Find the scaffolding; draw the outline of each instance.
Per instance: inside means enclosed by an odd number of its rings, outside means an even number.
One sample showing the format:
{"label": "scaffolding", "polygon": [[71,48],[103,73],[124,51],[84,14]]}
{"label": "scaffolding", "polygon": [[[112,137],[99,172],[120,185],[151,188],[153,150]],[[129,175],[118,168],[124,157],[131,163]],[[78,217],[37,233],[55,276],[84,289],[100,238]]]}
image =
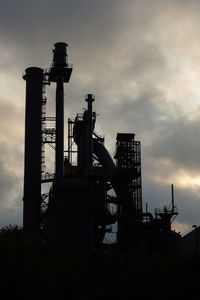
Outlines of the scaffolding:
{"label": "scaffolding", "polygon": [[125,187],[128,192],[126,196],[135,206],[136,214],[142,214],[142,191],[141,168],[141,149],[140,142],[134,140],[136,134],[128,133],[117,133],[116,151],[115,156],[118,175],[122,180],[121,185]]}

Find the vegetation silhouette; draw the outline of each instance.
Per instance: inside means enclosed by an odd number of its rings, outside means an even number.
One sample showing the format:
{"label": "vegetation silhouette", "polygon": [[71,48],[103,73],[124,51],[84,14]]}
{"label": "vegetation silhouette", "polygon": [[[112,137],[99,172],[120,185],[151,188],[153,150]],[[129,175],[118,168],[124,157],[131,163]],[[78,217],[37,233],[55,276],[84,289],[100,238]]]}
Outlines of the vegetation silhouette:
{"label": "vegetation silhouette", "polygon": [[1,294],[5,293],[7,298],[13,296],[23,299],[114,299],[122,299],[127,296],[130,299],[134,299],[136,295],[141,295],[142,298],[151,296],[155,299],[169,299],[172,295],[175,297],[188,297],[192,294],[198,295],[199,291],[198,288],[200,280],[200,257],[194,254],[189,256],[178,256],[172,253],[162,253],[149,251],[148,246],[144,244],[137,249],[133,248],[123,251],[118,248],[114,245],[106,245],[100,249],[92,249],[91,251],[74,254],[63,240],[53,240],[44,241],[43,236],[38,235],[28,239],[24,237],[22,229],[17,226],[7,226],[0,230],[0,284]]}

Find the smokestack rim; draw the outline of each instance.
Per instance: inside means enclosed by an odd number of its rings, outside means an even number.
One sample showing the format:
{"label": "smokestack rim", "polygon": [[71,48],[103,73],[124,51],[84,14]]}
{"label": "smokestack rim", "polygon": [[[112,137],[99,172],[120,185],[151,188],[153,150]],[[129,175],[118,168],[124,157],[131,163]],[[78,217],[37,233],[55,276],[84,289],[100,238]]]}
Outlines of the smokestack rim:
{"label": "smokestack rim", "polygon": [[28,75],[28,77],[31,76],[39,76],[39,74],[42,78],[44,71],[42,68],[36,67],[30,67],[25,69],[25,73],[23,75],[23,79],[26,80]]}
{"label": "smokestack rim", "polygon": [[54,47],[59,46],[64,46],[68,47],[68,44],[64,42],[56,42],[58,43],[54,43]]}

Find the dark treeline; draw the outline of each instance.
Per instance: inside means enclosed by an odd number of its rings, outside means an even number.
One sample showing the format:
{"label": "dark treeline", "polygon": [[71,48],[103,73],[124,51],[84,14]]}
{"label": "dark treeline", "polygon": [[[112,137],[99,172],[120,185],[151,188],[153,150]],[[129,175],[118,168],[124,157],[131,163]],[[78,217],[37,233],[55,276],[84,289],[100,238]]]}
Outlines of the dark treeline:
{"label": "dark treeline", "polygon": [[73,254],[64,242],[53,240],[47,242],[38,236],[31,239],[25,239],[21,229],[17,227],[6,227],[0,230],[0,286],[1,292],[6,298],[15,297],[30,299],[135,299],[140,295],[141,298],[152,297],[155,299],[168,299],[172,297],[194,299],[192,295],[199,295],[200,271],[200,258],[196,254],[185,257],[172,254],[163,254],[149,251],[147,245],[142,245],[137,249],[130,249],[123,252],[114,246],[105,246],[104,248],[83,253],[77,255]]}

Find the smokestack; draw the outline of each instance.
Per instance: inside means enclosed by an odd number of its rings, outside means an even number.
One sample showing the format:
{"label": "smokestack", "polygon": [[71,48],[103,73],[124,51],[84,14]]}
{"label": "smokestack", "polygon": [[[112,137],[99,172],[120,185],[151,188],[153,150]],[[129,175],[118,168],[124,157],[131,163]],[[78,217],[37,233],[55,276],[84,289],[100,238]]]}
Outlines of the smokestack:
{"label": "smokestack", "polygon": [[72,66],[68,64],[67,59],[67,44],[62,42],[54,43],[53,57],[53,61],[49,76],[49,81],[56,82],[56,173],[56,182],[63,178],[64,170],[64,82],[69,82],[72,70]]}
{"label": "smokestack", "polygon": [[26,100],[25,123],[25,148],[24,171],[24,195],[23,199],[24,203],[23,218],[23,228],[25,233],[29,235],[39,230],[40,228],[40,216],[41,194],[41,113],[42,103],[43,81],[43,69],[35,67],[31,67],[26,69],[23,78],[26,82]]}
{"label": "smokestack", "polygon": [[92,94],[88,94],[86,97],[85,101],[88,103],[88,112],[87,129],[87,171],[91,170],[93,163],[93,142],[92,138],[93,130],[92,110],[92,104],[94,101],[94,97]]}

